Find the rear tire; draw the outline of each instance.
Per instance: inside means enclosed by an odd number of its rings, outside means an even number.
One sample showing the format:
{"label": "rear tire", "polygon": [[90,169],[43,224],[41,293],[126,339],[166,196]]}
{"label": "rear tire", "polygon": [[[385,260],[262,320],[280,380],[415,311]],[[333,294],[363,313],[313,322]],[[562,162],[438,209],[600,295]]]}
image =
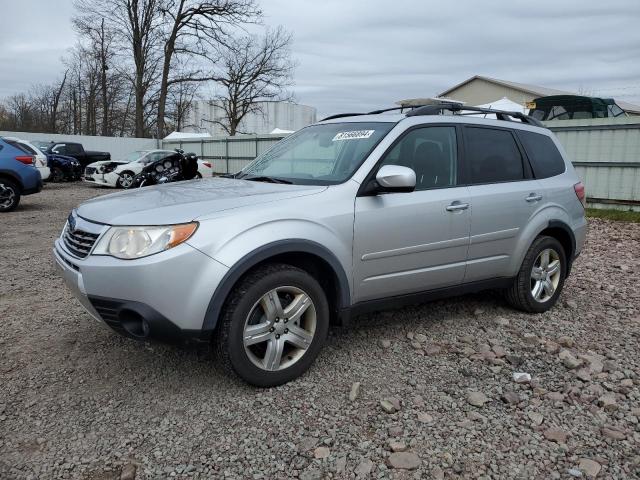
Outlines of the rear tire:
{"label": "rear tire", "polygon": [[540,236],[535,239],[526,254],[520,269],[513,284],[506,292],[506,298],[509,304],[515,308],[526,312],[537,313],[545,312],[555,305],[563,288],[567,269],[567,263],[565,251],[559,241],[552,237],[546,236]]}
{"label": "rear tire", "polygon": [[49,181],[53,183],[59,183],[64,181],[65,177],[64,173],[60,168],[56,167],[52,167]]}
{"label": "rear tire", "polygon": [[16,209],[19,204],[21,196],[20,188],[13,182],[4,178],[0,178],[0,212],[8,212]]}
{"label": "rear tire", "polygon": [[233,289],[226,301],[214,339],[214,350],[221,365],[228,371],[234,372],[248,383],[260,387],[270,387],[283,384],[302,375],[311,365],[323,346],[329,328],[329,308],[325,293],[319,283],[304,270],[285,264],[271,264],[260,267],[246,275]]}

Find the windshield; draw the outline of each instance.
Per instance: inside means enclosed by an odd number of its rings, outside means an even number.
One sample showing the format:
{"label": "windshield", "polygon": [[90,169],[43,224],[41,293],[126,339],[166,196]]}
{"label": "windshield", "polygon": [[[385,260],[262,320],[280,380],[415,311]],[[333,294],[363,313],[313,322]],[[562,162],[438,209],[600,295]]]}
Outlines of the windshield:
{"label": "windshield", "polygon": [[51,142],[38,141],[34,141],[36,142],[31,142],[36,146],[43,152],[48,152],[48,149],[55,144],[51,143]]}
{"label": "windshield", "polygon": [[314,125],[304,128],[280,141],[269,150],[258,157],[238,174],[236,178],[270,177],[296,184],[330,185],[344,182],[352,175],[379,141],[390,131],[394,123],[355,122]]}
{"label": "windshield", "polygon": [[146,151],[133,151],[125,156],[122,160],[124,162],[128,163],[140,159],[143,155],[147,153]]}

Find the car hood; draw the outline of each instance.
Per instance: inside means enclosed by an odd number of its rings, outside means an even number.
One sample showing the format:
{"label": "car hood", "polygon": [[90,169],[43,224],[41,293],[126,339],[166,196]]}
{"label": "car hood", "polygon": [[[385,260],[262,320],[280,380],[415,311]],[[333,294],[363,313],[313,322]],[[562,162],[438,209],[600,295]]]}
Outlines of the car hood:
{"label": "car hood", "polygon": [[105,160],[103,161],[99,161],[91,163],[87,165],[88,167],[97,168],[103,165],[110,164],[114,164],[123,165],[129,162],[124,161],[110,160],[109,160]]}
{"label": "car hood", "polygon": [[252,181],[222,178],[206,179],[171,183],[163,185],[139,188],[95,198],[80,205],[77,210],[78,215],[87,220],[112,225],[155,225],[183,223],[226,210],[303,196],[321,192],[328,187],[320,186],[276,184]]}

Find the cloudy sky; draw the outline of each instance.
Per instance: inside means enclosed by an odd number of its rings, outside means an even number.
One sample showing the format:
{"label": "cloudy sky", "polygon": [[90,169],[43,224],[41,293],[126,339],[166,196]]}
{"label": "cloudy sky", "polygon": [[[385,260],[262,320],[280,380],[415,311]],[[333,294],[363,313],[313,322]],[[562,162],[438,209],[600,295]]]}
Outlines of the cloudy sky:
{"label": "cloudy sky", "polygon": [[[317,107],[321,115],[341,111],[365,110],[386,106],[401,98],[432,96],[475,74],[616,98],[640,104],[640,0],[585,1],[581,0],[321,0],[261,0],[266,25],[282,25],[294,34],[293,54],[298,63],[294,91],[297,101]],[[63,72],[60,58],[76,40],[69,20],[73,12],[72,0],[2,0],[3,26],[0,30],[0,97],[24,90],[32,83],[44,83]]]}

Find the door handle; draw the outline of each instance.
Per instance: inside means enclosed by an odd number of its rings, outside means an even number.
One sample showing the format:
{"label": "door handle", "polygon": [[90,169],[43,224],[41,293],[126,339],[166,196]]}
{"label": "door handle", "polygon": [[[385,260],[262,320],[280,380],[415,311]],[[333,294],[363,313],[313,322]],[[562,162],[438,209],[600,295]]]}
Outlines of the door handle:
{"label": "door handle", "polygon": [[531,193],[524,199],[528,202],[536,202],[541,200],[543,196],[535,193]]}
{"label": "door handle", "polygon": [[455,201],[446,207],[446,210],[452,212],[465,210],[469,208],[469,204],[467,203],[460,203],[459,201]]}

